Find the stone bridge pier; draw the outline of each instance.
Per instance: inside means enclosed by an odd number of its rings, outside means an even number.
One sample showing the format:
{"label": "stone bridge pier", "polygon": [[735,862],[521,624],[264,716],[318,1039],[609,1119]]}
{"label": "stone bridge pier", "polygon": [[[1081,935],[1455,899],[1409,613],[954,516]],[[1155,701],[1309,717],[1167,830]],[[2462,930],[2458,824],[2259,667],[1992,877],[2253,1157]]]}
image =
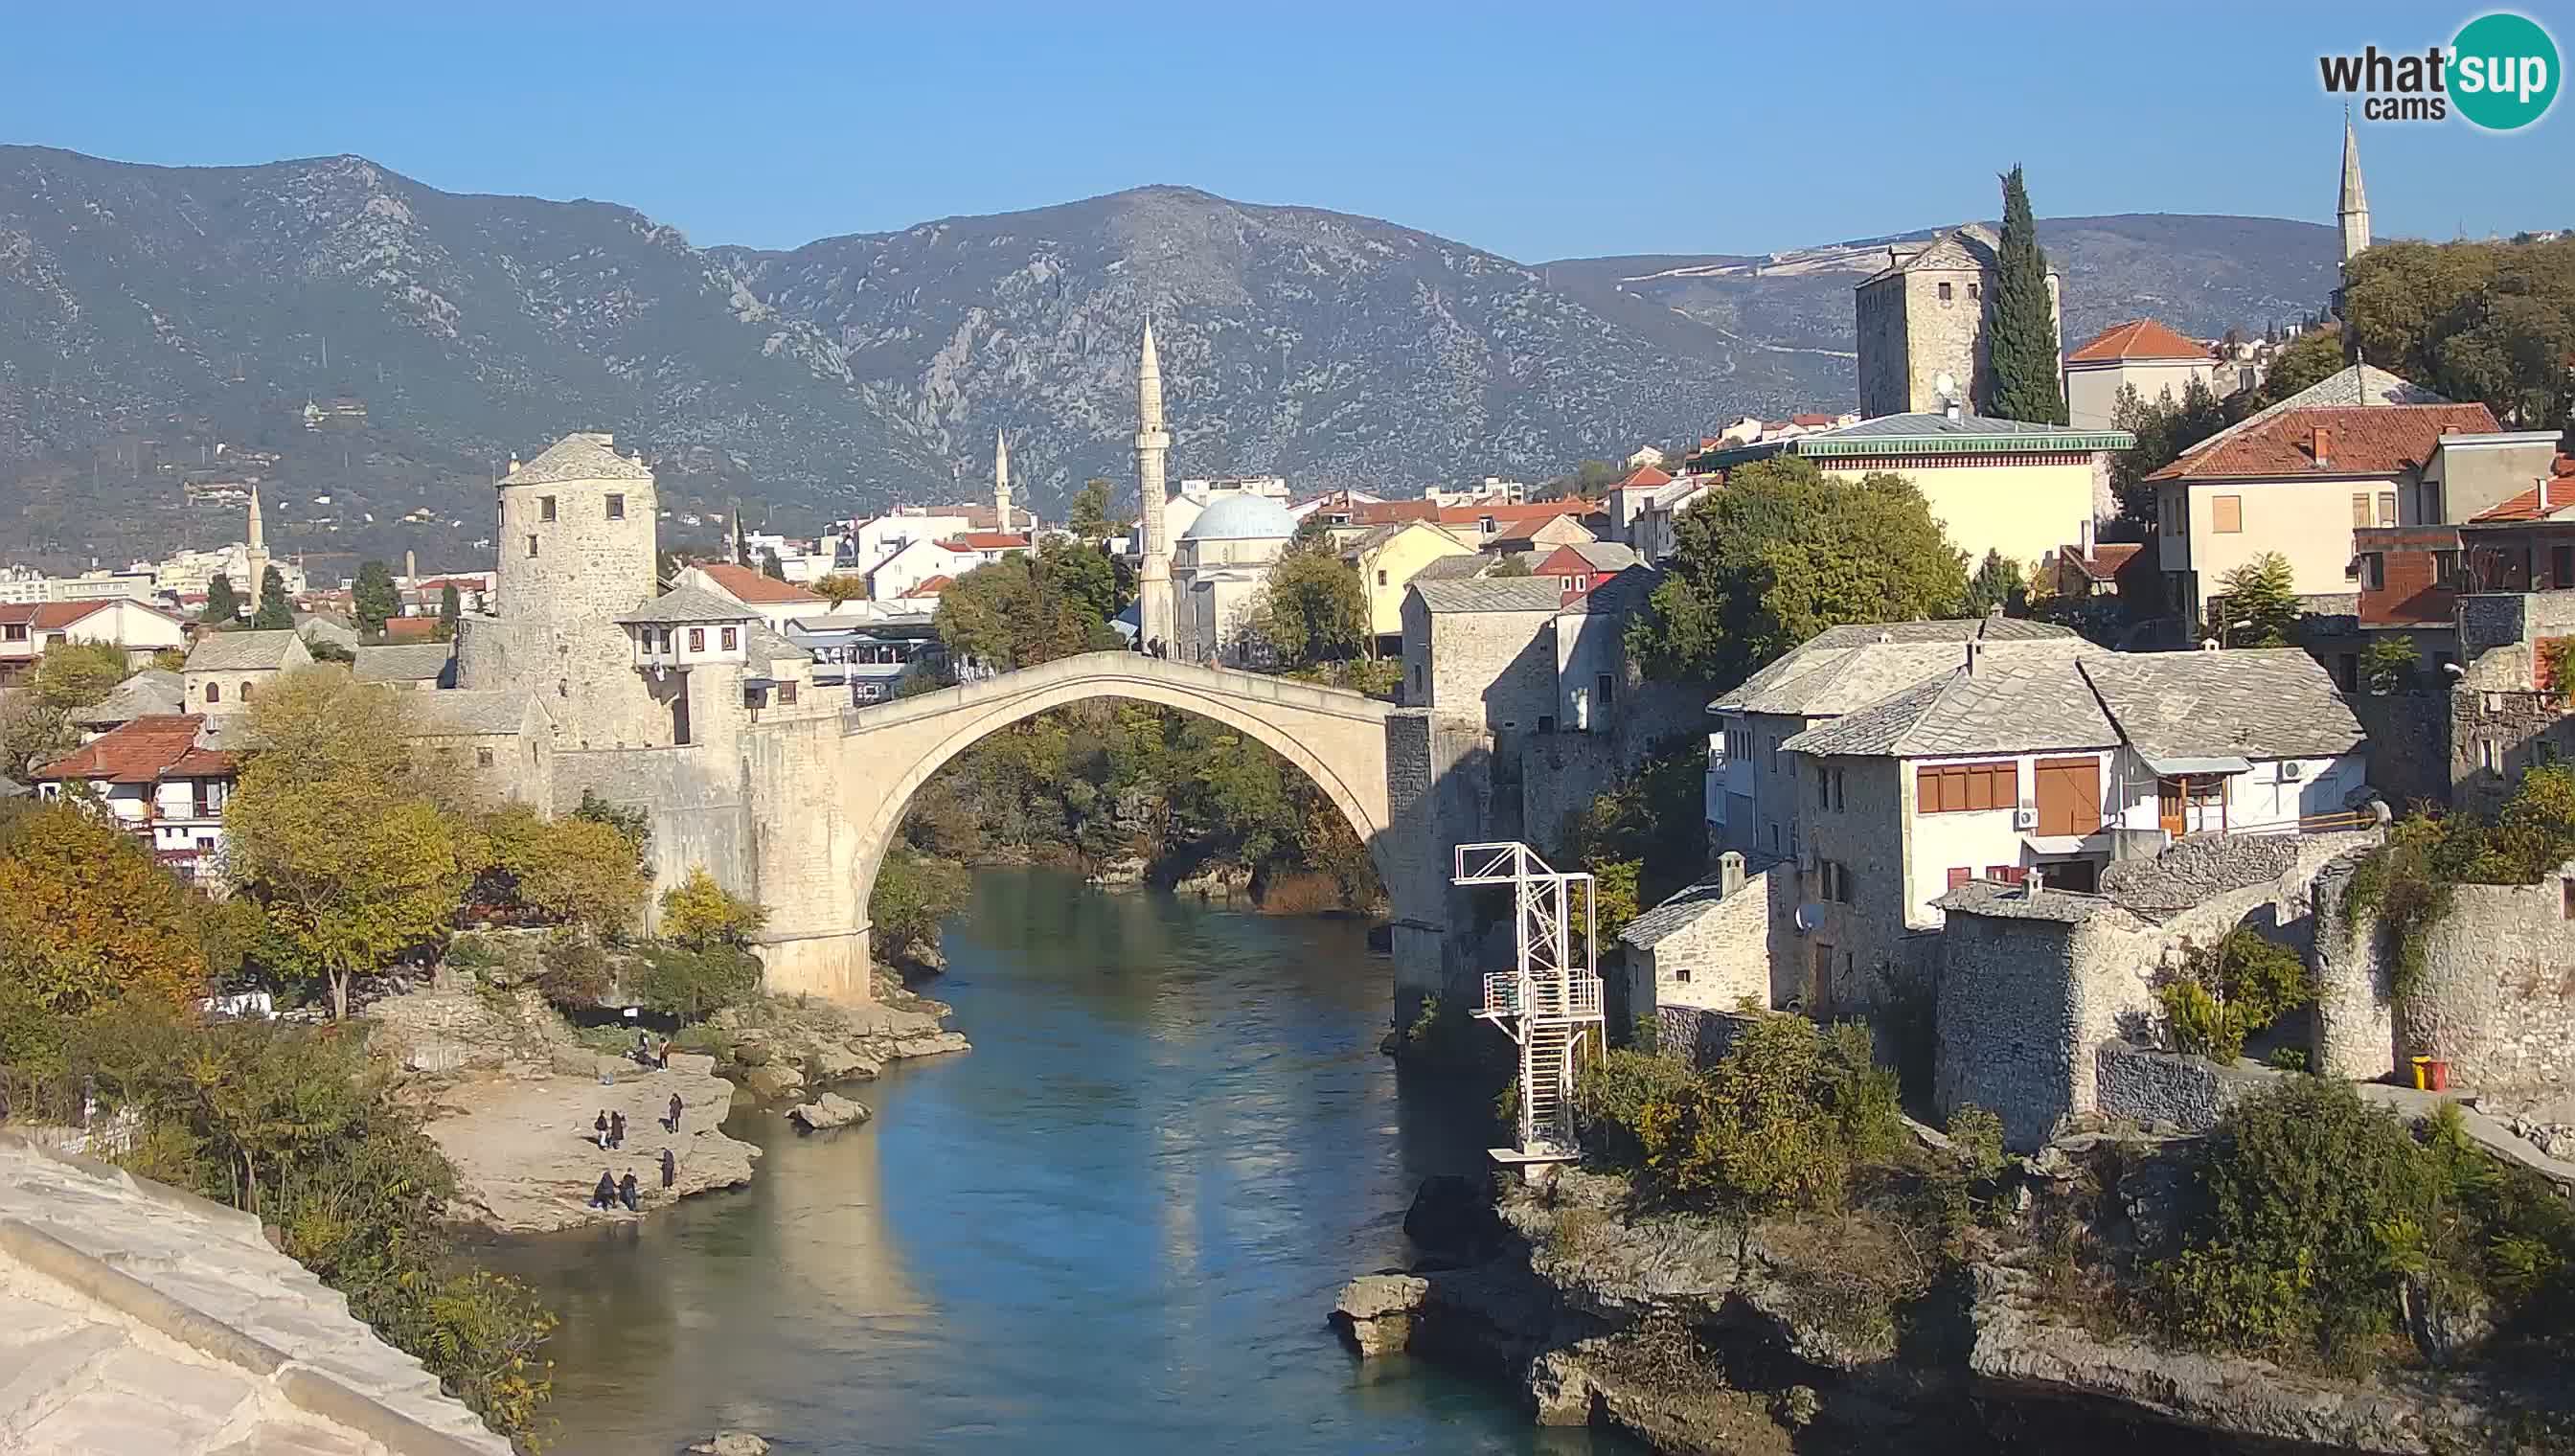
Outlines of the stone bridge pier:
{"label": "stone bridge pier", "polygon": [[1425,716],[1345,691],[1120,653],[1096,652],[822,720],[765,726],[746,736],[743,760],[754,890],[773,912],[762,942],[771,990],[864,1000],[870,992],[868,899],[915,793],[942,766],[986,736],[1047,710],[1104,698],[1149,704],[1217,721],[1276,751],[1319,787],[1365,845],[1388,894],[1394,924],[1394,1012],[1407,1021],[1424,995],[1437,991],[1457,951],[1449,935],[1448,847],[1440,822],[1470,823],[1439,812],[1443,740]]}

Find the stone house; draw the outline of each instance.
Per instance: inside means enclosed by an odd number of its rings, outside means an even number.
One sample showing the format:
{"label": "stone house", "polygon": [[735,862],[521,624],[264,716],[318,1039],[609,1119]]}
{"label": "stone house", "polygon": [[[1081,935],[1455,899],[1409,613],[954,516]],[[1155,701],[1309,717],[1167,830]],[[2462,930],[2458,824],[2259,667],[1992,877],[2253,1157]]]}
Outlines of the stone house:
{"label": "stone house", "polygon": [[1199,513],[1180,537],[1171,563],[1175,637],[1168,650],[1174,660],[1212,665],[1240,666],[1267,651],[1266,644],[1249,641],[1252,614],[1267,587],[1272,570],[1298,530],[1281,501],[1261,492],[1224,493]]}
{"label": "stone house", "polygon": [[[2355,531],[2444,524],[2440,485],[2425,493],[2426,473],[2446,433],[2493,433],[2497,423],[2484,405],[2440,403],[2297,405],[2293,399],[2218,433],[2146,478],[2156,493],[2160,566],[2167,583],[2166,597],[2195,632],[2212,622],[2210,601],[2221,596],[2227,573],[2275,553],[2289,562],[2300,597],[2329,598],[2354,592],[2363,579]],[[2339,396],[2370,395],[2381,387],[2366,376],[2342,385]],[[2298,397],[2326,398],[2330,380]],[[2393,386],[2413,389],[2387,375]]]}
{"label": "stone house", "polygon": [[1366,528],[1339,546],[1339,557],[1357,572],[1368,603],[1369,629],[1382,653],[1400,652],[1402,610],[1407,588],[1418,573],[1435,561],[1458,557],[1472,558],[1476,551],[1447,530],[1427,521],[1413,520]]}
{"label": "stone house", "polygon": [[1565,547],[1591,544],[1598,539],[1572,515],[1558,515],[1497,524],[1494,530],[1478,533],[1478,549],[1488,554],[1508,556],[1530,553],[1543,556]]}
{"label": "stone house", "polygon": [[[1998,275],[1998,236],[1980,223],[1947,230],[1929,241],[1890,245],[1887,266],[1856,285],[1855,296],[1859,412],[1864,418],[1943,411],[1954,404],[1971,415],[1990,403],[1993,391],[1986,324]],[[2061,277],[2052,268],[2046,278],[2055,337],[2061,340]]]}
{"label": "stone house", "polygon": [[183,706],[188,713],[212,716],[233,713],[252,700],[259,690],[284,674],[310,665],[313,660],[300,635],[291,630],[212,632],[198,639],[181,669]]}
{"label": "stone house", "polygon": [[412,731],[423,752],[440,767],[460,774],[473,793],[486,800],[524,802],[547,814],[552,810],[553,731],[542,700],[534,694],[512,690],[424,691],[415,698]]}
{"label": "stone house", "polygon": [[1773,1005],[1769,948],[1771,912],[1767,872],[1746,874],[1742,855],[1730,851],[1718,856],[1718,871],[1633,918],[1620,932],[1628,978],[1626,1006],[1633,1025],[1653,1022],[1661,1008],[1684,1006],[1723,1011],[1747,1004],[1759,1010]]}
{"label": "stone house", "polygon": [[1553,729],[1557,712],[1556,647],[1548,627],[1563,604],[1555,582],[1534,578],[1430,580],[1417,576],[1407,592],[1403,610],[1403,704],[1448,716],[1476,719],[1495,733],[1520,734]]}
{"label": "stone house", "polygon": [[2033,651],[2071,653],[2082,646],[2071,632],[2054,626],[1994,616],[1934,622],[1852,625],[1827,629],[1710,703],[1705,811],[1711,850],[1737,849],[1756,865],[1796,854],[1801,847],[1795,786],[1779,753],[1781,743],[1812,727],[1862,709],[1958,667],[1965,642],[1982,643],[1995,662],[2029,644],[2053,644]]}
{"label": "stone house", "polygon": [[1977,564],[1990,550],[2027,569],[2116,510],[2109,487],[2111,455],[2134,446],[2134,436],[2112,429],[2074,429],[1991,418],[1964,412],[1885,414],[1850,426],[1718,450],[1701,459],[1720,471],[1781,456],[1809,460],[1827,474],[1853,479],[1876,473],[1900,474],[1918,488],[1951,542]]}
{"label": "stone house", "polygon": [[239,769],[235,754],[211,747],[204,714],[142,716],[93,738],[80,748],[32,771],[38,792],[46,801],[59,801],[70,783],[85,784],[89,802],[113,823],[147,841],[157,860],[185,878],[214,880],[219,874],[224,835],[222,814]]}
{"label": "stone house", "polygon": [[404,643],[353,648],[352,674],[357,682],[381,684],[403,691],[431,691],[455,688],[454,648],[452,643]]}
{"label": "stone house", "polygon": [[2146,857],[2197,833],[2296,834],[2343,819],[2366,794],[2366,736],[2324,670],[2299,650],[2143,655],[2026,653],[1997,662],[1971,646],[1961,667],[1875,706],[1799,734],[1784,745],[1804,803],[1805,845],[1793,868],[1799,905],[1793,914],[1815,1006],[1874,1000],[1895,979],[1927,971],[1932,951],[1920,938],[1941,927],[1943,895],[1973,879],[2015,884],[2034,874],[2067,890],[2092,891],[2112,861]]}
{"label": "stone house", "polygon": [[2131,388],[2149,406],[2161,401],[2178,404],[2194,381],[2220,397],[2233,393],[2240,376],[2229,366],[2221,379],[2219,362],[2210,346],[2194,341],[2149,318],[2117,323],[2064,356],[2063,383],[2070,427],[2077,429],[2112,429],[2119,394]]}
{"label": "stone house", "polygon": [[1635,552],[1616,542],[1586,542],[1561,546],[1543,556],[1529,568],[1531,576],[1556,580],[1567,605],[1618,573],[1641,564]]}
{"label": "stone house", "polygon": [[785,632],[789,623],[799,619],[824,617],[834,611],[830,602],[805,588],[772,578],[755,569],[721,562],[693,564],[680,572],[676,584],[691,587],[751,609],[774,631]]}

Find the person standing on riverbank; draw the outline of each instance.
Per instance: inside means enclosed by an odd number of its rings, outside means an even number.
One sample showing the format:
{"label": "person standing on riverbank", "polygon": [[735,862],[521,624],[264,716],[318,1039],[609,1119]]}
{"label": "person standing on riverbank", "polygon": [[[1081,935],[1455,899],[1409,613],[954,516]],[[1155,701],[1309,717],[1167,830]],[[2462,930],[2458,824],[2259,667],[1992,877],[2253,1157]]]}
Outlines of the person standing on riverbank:
{"label": "person standing on riverbank", "polygon": [[604,1168],[601,1178],[595,1188],[589,1206],[596,1209],[611,1209],[618,1202],[619,1190],[611,1172]]}
{"label": "person standing on riverbank", "polygon": [[674,1092],[671,1098],[666,1126],[671,1131],[675,1133],[679,1130],[684,1112],[684,1102],[680,1093]]}
{"label": "person standing on riverbank", "polygon": [[640,1212],[638,1182],[633,1172],[629,1170],[616,1187],[616,1196],[627,1210]]}
{"label": "person standing on riverbank", "polygon": [[607,1110],[602,1108],[594,1122],[597,1145],[605,1151],[610,1145],[609,1140],[610,1125]]}
{"label": "person standing on riverbank", "polygon": [[667,1189],[674,1186],[676,1175],[676,1159],[672,1150],[666,1147],[661,1151],[661,1186]]}
{"label": "person standing on riverbank", "polygon": [[608,1147],[612,1149],[621,1149],[626,1131],[626,1120],[622,1111],[610,1113],[610,1122]]}

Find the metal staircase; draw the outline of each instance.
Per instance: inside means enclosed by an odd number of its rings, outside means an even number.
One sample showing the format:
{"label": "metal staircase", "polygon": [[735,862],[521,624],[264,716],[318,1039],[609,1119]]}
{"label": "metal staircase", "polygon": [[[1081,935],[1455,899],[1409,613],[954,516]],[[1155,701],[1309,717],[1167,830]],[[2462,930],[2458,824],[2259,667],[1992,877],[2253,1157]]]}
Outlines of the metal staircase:
{"label": "metal staircase", "polygon": [[1508,841],[1458,845],[1452,883],[1461,886],[1509,884],[1513,889],[1516,960],[1513,970],[1490,972],[1483,977],[1483,1005],[1474,1013],[1504,1029],[1520,1048],[1517,1147],[1490,1150],[1496,1161],[1516,1165],[1570,1161],[1577,1155],[1571,1103],[1574,1076],[1584,1061],[1599,1058],[1605,1050],[1605,1023],[1596,958],[1594,885],[1589,873],[1557,873],[1522,842]]}

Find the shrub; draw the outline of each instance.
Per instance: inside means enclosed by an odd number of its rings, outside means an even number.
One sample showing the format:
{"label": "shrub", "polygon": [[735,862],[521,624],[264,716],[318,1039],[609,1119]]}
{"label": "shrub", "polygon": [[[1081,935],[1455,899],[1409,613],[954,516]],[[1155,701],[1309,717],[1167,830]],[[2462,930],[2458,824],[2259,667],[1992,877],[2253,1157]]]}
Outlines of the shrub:
{"label": "shrub", "polygon": [[540,954],[543,969],[535,979],[535,987],[548,1002],[569,1012],[595,1009],[612,990],[615,978],[606,953],[597,943],[576,932],[551,932]]}
{"label": "shrub", "polygon": [[2214,948],[2194,948],[2185,974],[2157,991],[2178,1049],[2227,1065],[2241,1056],[2245,1039],[2314,998],[2305,964],[2296,952],[2253,931],[2240,928],[2229,933]]}
{"label": "shrub", "polygon": [[703,866],[693,868],[684,882],[664,892],[661,899],[663,937],[692,950],[705,950],[712,946],[742,944],[766,922],[766,910],[723,889]]}
{"label": "shrub", "polygon": [[759,993],[763,968],[755,955],[737,946],[717,944],[696,950],[670,945],[649,946],[642,953],[644,968],[631,990],[647,1008],[688,1021],[699,1021],[721,1009],[746,1003]]}
{"label": "shrub", "polygon": [[1715,1068],[1646,1103],[1639,1114],[1638,1136],[1648,1173],[1677,1193],[1708,1196],[1751,1214],[1841,1207],[1854,1164],[1890,1156],[1902,1134],[1895,1077],[1872,1063],[1869,1032],[1855,1023],[1826,1030],[1798,1016],[1776,1015],[1754,1019]]}
{"label": "shrub", "polygon": [[[1574,1101],[1578,1129],[1587,1152],[1614,1167],[1632,1168],[1641,1164],[1646,1153],[1640,1136],[1647,1106],[1678,1093],[1693,1075],[1681,1061],[1637,1049],[1611,1049],[1600,1062],[1584,1066],[1575,1080]],[[1511,1110],[1504,1120],[1516,1120],[1516,1088],[1513,1084]]]}
{"label": "shrub", "polygon": [[937,943],[942,921],[965,903],[971,891],[971,878],[962,866],[896,846],[887,853],[870,896],[869,910],[878,946],[894,950],[918,942]]}
{"label": "shrub", "polygon": [[2157,989],[2176,1048],[2187,1054],[2200,1056],[2220,1064],[2228,1064],[2240,1057],[2246,1032],[2241,1016],[2220,1001],[2196,978],[2181,978]]}

